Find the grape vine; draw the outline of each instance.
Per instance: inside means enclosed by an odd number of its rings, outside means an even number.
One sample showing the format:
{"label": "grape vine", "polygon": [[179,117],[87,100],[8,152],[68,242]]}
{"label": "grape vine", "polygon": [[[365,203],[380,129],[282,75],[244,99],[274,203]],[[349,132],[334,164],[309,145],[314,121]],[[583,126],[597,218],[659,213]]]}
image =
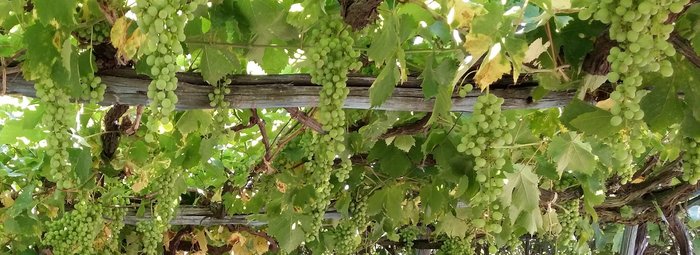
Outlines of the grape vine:
{"label": "grape vine", "polygon": [[[310,32],[309,40],[312,44],[309,49],[307,54],[311,67],[312,82],[322,86],[320,94],[317,117],[326,134],[314,134],[313,145],[313,160],[306,164],[311,173],[310,183],[316,188],[316,200],[311,204],[314,220],[311,231],[307,233],[307,242],[315,239],[320,228],[325,210],[329,203],[328,199],[332,188],[330,183],[335,157],[345,155],[345,114],[342,108],[349,91],[346,85],[348,71],[358,69],[360,64],[356,60],[359,55],[352,47],[354,42],[349,29],[339,18],[331,18],[319,22],[317,27]],[[351,167],[347,157],[342,157],[342,167],[336,172],[336,176],[341,182],[347,178]]]}

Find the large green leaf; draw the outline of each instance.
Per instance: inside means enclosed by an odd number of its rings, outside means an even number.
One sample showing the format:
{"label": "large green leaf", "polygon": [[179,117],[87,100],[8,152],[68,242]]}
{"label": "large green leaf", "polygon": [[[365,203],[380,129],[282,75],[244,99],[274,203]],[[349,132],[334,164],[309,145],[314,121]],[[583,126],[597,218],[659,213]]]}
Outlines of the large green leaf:
{"label": "large green leaf", "polygon": [[200,63],[200,68],[202,76],[208,83],[215,84],[227,75],[233,73],[239,66],[239,62],[234,54],[227,49],[211,46],[207,46],[202,49],[202,55]]}
{"label": "large green leaf", "polygon": [[276,239],[282,251],[287,252],[291,252],[304,242],[305,238],[305,233],[302,227],[305,226],[310,225],[312,221],[312,217],[308,215],[305,215],[289,211],[285,211],[280,215],[272,217],[269,216],[268,233]]}
{"label": "large green leaf", "polygon": [[557,172],[561,175],[565,169],[569,169],[586,174],[592,174],[596,166],[597,162],[595,156],[592,152],[591,145],[582,141],[581,139],[581,135],[571,132],[553,138],[549,146],[548,153],[549,157],[557,164]]}
{"label": "large green leaf", "polygon": [[77,4],[77,0],[34,0],[33,3],[40,21],[45,25],[49,25],[54,21],[61,26],[70,26],[75,24],[75,20],[74,15]]}
{"label": "large green leaf", "polygon": [[398,66],[394,64],[386,64],[382,70],[369,89],[371,106],[374,107],[381,106],[392,94],[397,83],[398,83],[400,74]]}
{"label": "large green leaf", "polygon": [[502,195],[502,203],[508,206],[509,215],[511,220],[511,224],[515,224],[520,226],[527,230],[530,234],[534,234],[542,224],[542,217],[539,208],[539,199],[540,193],[538,185],[538,176],[532,172],[532,167],[518,164],[514,166],[516,172],[510,173],[505,173],[508,181],[504,187]]}
{"label": "large green leaf", "polygon": [[655,87],[649,94],[644,97],[640,103],[641,109],[645,112],[644,119],[652,131],[658,132],[662,132],[666,130],[671,126],[682,121],[683,119],[683,104],[679,98],[676,90],[673,85],[665,85],[661,84]]}

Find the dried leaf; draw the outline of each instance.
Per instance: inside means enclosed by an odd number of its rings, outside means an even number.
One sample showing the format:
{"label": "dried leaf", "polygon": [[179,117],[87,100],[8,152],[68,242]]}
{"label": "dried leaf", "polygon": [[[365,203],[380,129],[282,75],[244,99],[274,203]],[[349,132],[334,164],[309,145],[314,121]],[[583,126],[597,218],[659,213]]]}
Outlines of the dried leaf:
{"label": "dried leaf", "polygon": [[523,63],[529,63],[533,61],[539,57],[542,53],[546,52],[550,44],[550,42],[549,41],[543,44],[542,42],[542,38],[538,38],[530,44],[523,60]]}
{"label": "dried leaf", "polygon": [[197,230],[195,234],[194,238],[200,248],[200,251],[204,254],[206,254],[208,250],[208,241],[205,232],[200,230]]}
{"label": "dried leaf", "polygon": [[269,249],[269,244],[267,240],[267,239],[260,237],[256,237],[254,240],[254,248],[256,253],[259,254],[265,254]]}

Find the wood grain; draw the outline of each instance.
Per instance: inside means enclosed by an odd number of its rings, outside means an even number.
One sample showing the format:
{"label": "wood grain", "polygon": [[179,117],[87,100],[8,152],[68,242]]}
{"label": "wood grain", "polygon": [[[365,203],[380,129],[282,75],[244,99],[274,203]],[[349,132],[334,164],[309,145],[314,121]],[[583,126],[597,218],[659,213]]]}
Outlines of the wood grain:
{"label": "wood grain", "polygon": [[[317,105],[320,87],[311,83],[308,75],[295,74],[291,75],[241,75],[232,77],[231,89],[232,93],[226,97],[232,108],[242,109],[259,108],[312,107]],[[369,89],[375,78],[362,76],[351,76],[347,83],[350,91],[344,108],[359,109],[371,109],[398,111],[418,111],[425,112],[432,111],[434,100],[425,98],[420,86],[421,80],[413,77],[396,87],[392,95],[383,105],[372,108],[370,104]],[[130,105],[146,105],[149,101],[146,94],[150,78],[137,74],[133,70],[117,69],[105,71],[99,73],[107,88],[103,105],[121,104]],[[506,99],[503,108],[510,109],[562,107],[574,96],[574,92],[551,92],[540,100],[532,102],[531,95],[537,84],[526,80],[513,85],[511,78],[505,78],[494,85],[490,92]],[[179,74],[179,83],[176,93],[179,99],[176,107],[181,110],[210,108],[208,94],[213,89],[197,74]],[[19,73],[8,78],[8,93],[34,97],[35,91],[32,82],[24,80]],[[470,112],[480,92],[473,92],[463,99],[453,94],[453,106],[451,110],[457,112]]]}

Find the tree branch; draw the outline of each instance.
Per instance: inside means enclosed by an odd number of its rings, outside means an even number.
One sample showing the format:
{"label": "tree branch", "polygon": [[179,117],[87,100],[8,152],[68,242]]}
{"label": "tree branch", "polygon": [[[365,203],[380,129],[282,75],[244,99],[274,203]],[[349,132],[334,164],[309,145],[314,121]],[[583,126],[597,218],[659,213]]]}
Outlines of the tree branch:
{"label": "tree branch", "polygon": [[305,113],[301,111],[296,107],[285,107],[285,109],[289,112],[291,117],[295,119],[304,125],[319,133],[323,134],[327,133],[323,129],[321,124],[316,121],[316,120],[309,116]]}
{"label": "tree branch", "polygon": [[694,49],[690,44],[688,40],[682,37],[678,33],[674,32],[670,36],[669,40],[676,50],[684,56],[693,64],[700,69],[700,56],[698,56]]}

